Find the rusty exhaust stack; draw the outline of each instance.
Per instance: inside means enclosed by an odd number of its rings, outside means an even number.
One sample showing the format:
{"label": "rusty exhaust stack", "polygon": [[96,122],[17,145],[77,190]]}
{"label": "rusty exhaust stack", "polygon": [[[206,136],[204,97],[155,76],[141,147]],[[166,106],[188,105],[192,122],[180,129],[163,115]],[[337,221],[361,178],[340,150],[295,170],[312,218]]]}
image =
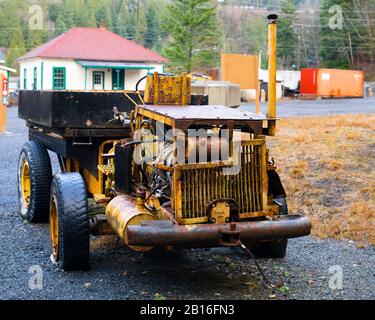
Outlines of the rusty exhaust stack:
{"label": "rusty exhaust stack", "polygon": [[271,120],[268,123],[269,135],[274,136],[276,129],[276,118],[277,114],[276,109],[276,81],[277,59],[277,24],[276,22],[278,18],[277,14],[272,14],[267,17],[268,21],[268,40],[269,54],[268,67],[268,116]]}

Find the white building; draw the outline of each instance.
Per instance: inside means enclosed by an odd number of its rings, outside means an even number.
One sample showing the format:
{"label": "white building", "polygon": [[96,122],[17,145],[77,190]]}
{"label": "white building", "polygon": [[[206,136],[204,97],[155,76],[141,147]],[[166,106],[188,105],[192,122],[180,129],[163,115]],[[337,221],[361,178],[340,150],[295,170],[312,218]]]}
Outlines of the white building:
{"label": "white building", "polygon": [[[31,51],[17,60],[20,66],[20,90],[27,90],[134,90],[138,80],[149,73],[157,72],[164,73],[164,65],[168,60],[154,52],[132,41],[126,39],[112,32],[102,25],[97,28],[74,28],[41,46]],[[145,82],[144,80],[138,89],[144,89]]]}
{"label": "white building", "polygon": [[7,67],[2,65],[0,65],[0,74],[3,74],[8,80],[8,82],[10,78],[10,74],[12,73],[16,73],[16,70],[12,68]]}

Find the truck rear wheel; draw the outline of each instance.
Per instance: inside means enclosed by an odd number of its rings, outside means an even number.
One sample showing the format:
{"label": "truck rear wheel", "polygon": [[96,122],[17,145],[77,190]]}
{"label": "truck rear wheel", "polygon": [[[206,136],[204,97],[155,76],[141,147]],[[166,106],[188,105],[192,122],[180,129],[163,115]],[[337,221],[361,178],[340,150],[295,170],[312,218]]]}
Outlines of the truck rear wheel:
{"label": "truck rear wheel", "polygon": [[37,223],[48,222],[49,204],[49,197],[52,179],[52,172],[50,159],[46,147],[41,143],[32,141],[28,141],[23,146],[19,157],[18,170],[18,185],[19,211],[22,218],[27,221],[33,223]]}
{"label": "truck rear wheel", "polygon": [[[273,241],[260,243],[256,245],[243,243],[246,247],[250,248],[251,252],[257,257],[264,258],[284,258],[286,254],[287,249],[288,239],[278,239]],[[280,215],[288,215],[288,209],[287,202],[285,197],[281,197],[273,201],[280,206]]]}
{"label": "truck rear wheel", "polygon": [[89,270],[90,240],[88,205],[85,183],[79,173],[68,173],[66,174],[58,174],[54,177],[51,188],[50,207],[50,229],[52,249],[51,260],[57,263],[63,269],[67,271],[80,270]]}

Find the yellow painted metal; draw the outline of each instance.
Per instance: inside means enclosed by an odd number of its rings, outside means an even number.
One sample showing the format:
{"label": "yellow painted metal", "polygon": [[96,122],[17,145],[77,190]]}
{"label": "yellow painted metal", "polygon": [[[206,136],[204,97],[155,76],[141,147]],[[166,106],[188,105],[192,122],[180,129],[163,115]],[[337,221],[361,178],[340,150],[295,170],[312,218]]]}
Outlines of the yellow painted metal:
{"label": "yellow painted metal", "polygon": [[106,217],[108,222],[114,230],[124,242],[127,246],[133,250],[141,252],[145,252],[150,251],[153,247],[133,246],[129,246],[128,243],[127,233],[127,229],[129,225],[140,225],[142,221],[157,220],[157,218],[153,215],[143,206],[143,202],[130,197],[125,195],[123,195],[114,198],[106,207]]}
{"label": "yellow painted metal", "polygon": [[210,222],[213,222],[219,224],[223,224],[228,222],[230,215],[230,205],[228,202],[224,201],[218,201],[212,208],[210,214]]}
{"label": "yellow painted metal", "polygon": [[50,206],[50,216],[49,220],[50,224],[50,233],[52,249],[52,258],[54,261],[58,261],[59,249],[59,238],[58,217],[58,208],[57,201],[55,196],[52,196]]}
{"label": "yellow painted metal", "polygon": [[88,190],[88,192],[94,195],[97,194],[104,194],[103,178],[103,174],[102,173],[98,174],[98,178],[91,174],[88,170],[84,169],[83,168],[82,174]]}
{"label": "yellow painted metal", "polygon": [[184,74],[181,76],[163,76],[156,73],[152,75],[148,76],[146,84],[144,101],[149,104],[168,105],[188,105],[191,100],[191,79]]}
{"label": "yellow painted metal", "polygon": [[267,164],[267,152],[266,143],[264,143],[261,147],[261,180],[260,182],[261,184],[263,208],[267,208],[268,204],[268,183]]}
{"label": "yellow painted metal", "polygon": [[174,120],[166,116],[157,113],[147,109],[145,109],[141,107],[137,107],[136,110],[136,125],[136,129],[139,129],[141,127],[137,123],[138,122],[142,120],[142,118],[146,118],[154,120],[165,124],[174,127],[175,122],[174,121]]}
{"label": "yellow painted metal", "polygon": [[22,196],[22,200],[26,208],[28,208],[30,202],[31,190],[30,170],[28,160],[24,159],[22,164],[20,181],[21,185]]}
{"label": "yellow painted metal", "polygon": [[98,165],[98,170],[104,174],[105,175],[109,176],[114,174],[114,165],[112,164],[107,164],[105,165]]}
{"label": "yellow painted metal", "polygon": [[98,156],[98,173],[97,177],[81,166],[78,160],[74,159],[66,159],[65,162],[66,172],[80,172],[84,179],[89,193],[94,195],[98,195],[105,194],[107,190],[111,188],[111,184],[113,179],[114,171],[114,165],[113,158],[109,158],[103,157],[103,154],[109,154],[114,153],[114,146],[119,141],[115,140],[107,140],[102,143],[99,147]]}
{"label": "yellow painted metal", "polygon": [[[276,80],[277,58],[276,54],[277,38],[277,25],[275,19],[268,24],[269,57],[268,66],[268,118],[276,118]],[[273,122],[269,122],[269,133],[271,136],[275,135],[275,122],[271,121]]]}

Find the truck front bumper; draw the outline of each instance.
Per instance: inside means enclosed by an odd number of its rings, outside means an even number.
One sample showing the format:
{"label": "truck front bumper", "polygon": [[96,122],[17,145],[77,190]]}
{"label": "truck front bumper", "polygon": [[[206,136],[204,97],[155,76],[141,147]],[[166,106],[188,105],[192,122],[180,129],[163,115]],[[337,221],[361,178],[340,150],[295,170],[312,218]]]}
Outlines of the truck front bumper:
{"label": "truck front bumper", "polygon": [[128,245],[135,246],[145,246],[156,247],[161,246],[196,247],[235,246],[240,244],[239,240],[249,242],[254,242],[269,241],[278,239],[295,238],[309,235],[311,230],[311,224],[308,218],[300,215],[285,215],[269,221],[235,222],[224,224],[207,224],[181,225],[173,224],[172,221],[145,221],[140,225],[130,225],[127,231]]}

